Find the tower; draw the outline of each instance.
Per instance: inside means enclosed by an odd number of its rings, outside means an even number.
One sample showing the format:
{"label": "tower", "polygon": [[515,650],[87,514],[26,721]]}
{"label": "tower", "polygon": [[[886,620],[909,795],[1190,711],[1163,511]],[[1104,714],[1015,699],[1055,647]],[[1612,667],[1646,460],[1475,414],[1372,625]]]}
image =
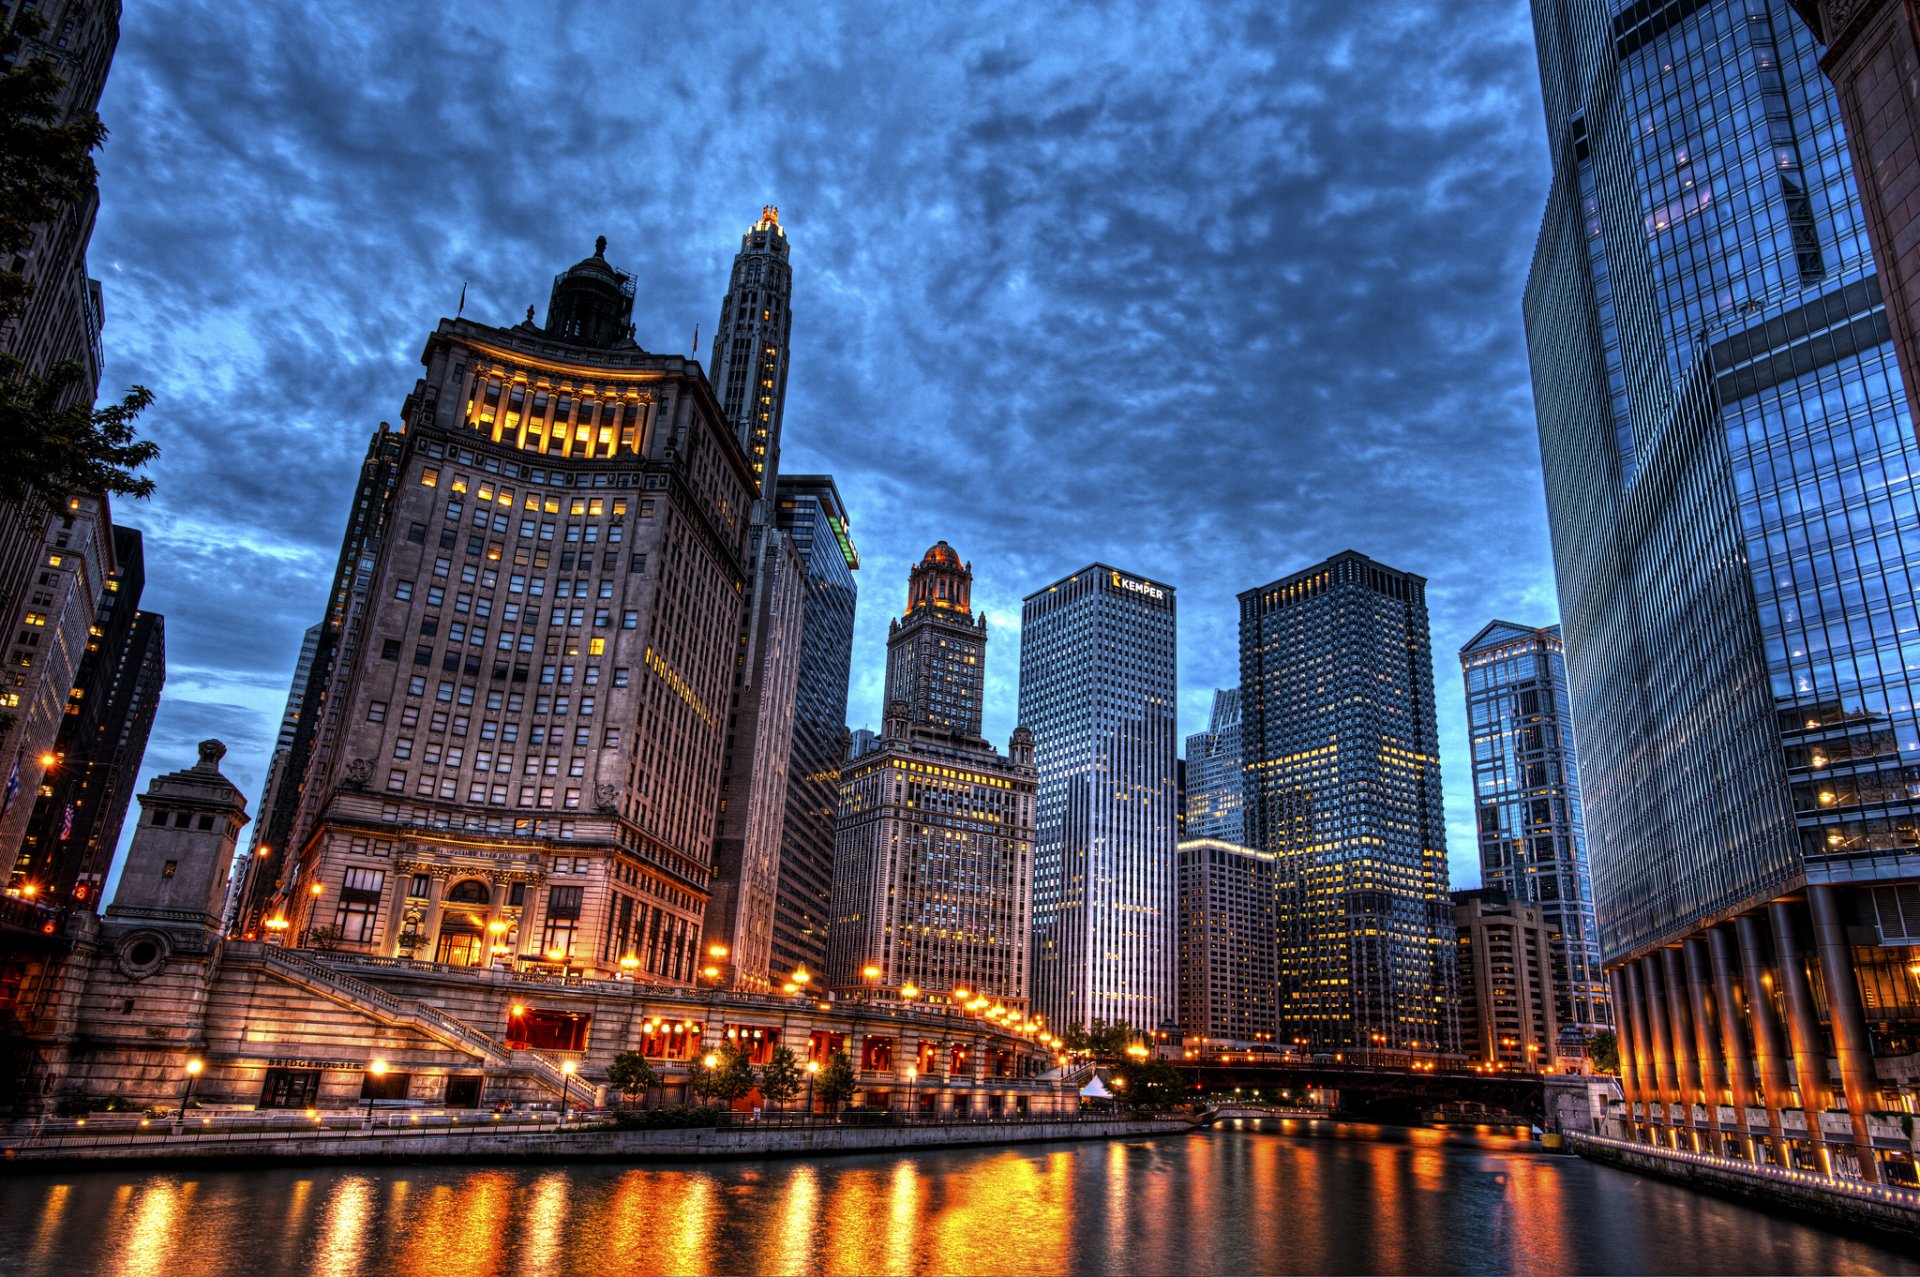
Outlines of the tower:
{"label": "tower", "polygon": [[1428,619],[1422,579],[1350,551],[1239,596],[1242,729],[1249,845],[1276,857],[1280,1035],[1283,1043],[1303,1039],[1317,1048],[1457,1051],[1456,977]]}
{"label": "tower", "polygon": [[1021,721],[1033,724],[1038,778],[1032,952],[1035,1009],[1062,1027],[1098,1020],[1155,1033],[1178,1018],[1176,696],[1176,619],[1174,588],[1097,562],[1027,596],[1023,602],[1020,696]]}
{"label": "tower", "polygon": [[787,237],[776,206],[767,205],[760,218],[742,237],[714,335],[710,364],[710,380],[726,420],[731,424],[764,494],[771,495],[777,482],[791,323],[792,278]]}
{"label": "tower", "polygon": [[971,569],[944,540],[939,542],[911,569],[908,603],[904,614],[890,623],[885,687],[888,705],[901,704],[911,724],[975,740],[981,733],[987,623],[984,615],[970,611]]}
{"label": "tower", "polygon": [[1189,736],[1186,741],[1186,775],[1184,804],[1185,838],[1224,840],[1231,843],[1244,843],[1246,837],[1243,789],[1240,690],[1236,688],[1215,691],[1208,731]]}

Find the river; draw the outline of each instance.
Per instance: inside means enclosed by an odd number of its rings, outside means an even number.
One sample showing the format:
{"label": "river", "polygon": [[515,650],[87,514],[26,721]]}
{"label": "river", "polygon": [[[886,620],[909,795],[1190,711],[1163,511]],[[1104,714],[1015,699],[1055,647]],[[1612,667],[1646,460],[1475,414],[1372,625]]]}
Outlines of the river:
{"label": "river", "polygon": [[1583,1160],[1499,1146],[1452,1146],[1430,1131],[1390,1141],[1303,1138],[1246,1128],[1146,1139],[794,1160],[629,1167],[606,1165],[299,1167],[254,1170],[118,1171],[0,1175],[0,1274],[149,1276],[403,1273],[417,1275],[667,1272],[984,1273],[1920,1273],[1920,1265],[1890,1250]]}

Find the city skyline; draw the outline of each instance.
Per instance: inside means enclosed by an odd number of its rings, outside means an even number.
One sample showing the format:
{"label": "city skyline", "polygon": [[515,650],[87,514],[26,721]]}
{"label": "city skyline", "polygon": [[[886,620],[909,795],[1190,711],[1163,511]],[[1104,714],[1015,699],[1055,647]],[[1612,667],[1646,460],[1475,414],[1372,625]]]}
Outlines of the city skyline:
{"label": "city skyline", "polygon": [[[1313,54],[1298,92],[1268,82],[1256,50],[1273,35],[1232,16],[1194,41],[1149,28],[1101,43],[1120,95],[1146,116],[1170,104],[1164,84],[1121,68],[1150,40],[1191,62],[1217,42],[1253,51],[1212,67],[1221,84],[1168,119],[1182,137],[1247,93],[1253,118],[1198,146],[1193,164],[1230,172],[1250,153],[1287,152],[1269,178],[1220,184],[1147,173],[1096,144],[1077,148],[1044,192],[1018,186],[1063,133],[1102,134],[1087,90],[1053,91],[1070,66],[1011,14],[987,38],[931,28],[894,52],[866,49],[876,94],[953,102],[951,121],[919,113],[910,144],[876,138],[889,107],[851,121],[818,70],[794,54],[786,88],[757,87],[744,107],[706,99],[633,135],[634,106],[608,90],[553,107],[555,131],[508,126],[506,116],[536,116],[571,59],[539,41],[529,87],[475,96],[466,53],[408,75],[399,128],[336,112],[301,84],[381,81],[388,52],[419,42],[401,14],[367,13],[345,41],[279,14],[241,41],[190,9],[167,25],[133,7],[102,111],[115,136],[101,155],[104,208],[93,257],[106,287],[108,388],[138,379],[160,392],[144,426],[163,446],[157,499],[115,508],[169,568],[150,585],[154,608],[174,616],[168,696],[155,729],[154,759],[222,734],[237,783],[258,794],[302,633],[319,611],[365,437],[402,399],[418,335],[459,309],[483,323],[511,324],[547,292],[548,272],[605,233],[609,255],[640,277],[635,334],[646,349],[707,358],[738,235],[765,203],[777,204],[791,233],[795,316],[783,471],[835,474],[871,579],[895,579],[939,537],[996,566],[979,597],[996,635],[984,730],[1002,741],[1015,724],[1018,599],[1088,560],[1122,561],[1182,589],[1180,734],[1204,728],[1213,689],[1237,682],[1233,595],[1349,546],[1430,577],[1436,644],[1458,646],[1493,614],[1545,625],[1556,619],[1515,303],[1545,175],[1529,33],[1522,14],[1473,16],[1474,57],[1412,72],[1386,103],[1336,122],[1305,98],[1341,99],[1397,55],[1390,38],[1343,18],[1305,21],[1287,43],[1345,41],[1345,54]],[[878,727],[884,606],[860,609],[849,724]],[[748,54],[717,37],[677,34],[673,75],[692,83]],[[1445,763],[1455,883],[1473,882],[1464,770]],[[1187,386],[1114,392],[1107,368],[1179,357]],[[803,123],[789,148],[746,147],[750,112],[774,100]],[[1443,761],[1465,756],[1457,675],[1439,670]],[[245,45],[318,49],[311,71],[228,61]],[[302,480],[268,483],[239,460],[255,449],[300,457]],[[1472,202],[1429,156],[1476,149]],[[541,201],[498,203],[485,173],[525,176]],[[872,142],[864,163],[821,153],[821,138],[845,134]],[[712,155],[681,146],[704,117],[721,121]],[[1099,293],[1119,286],[1131,312],[1110,322],[1095,311]],[[954,500],[916,477],[953,463]],[[595,43],[631,34],[610,16],[593,23]],[[1353,156],[1396,155],[1406,170],[1388,175]],[[1186,447],[1165,448],[1169,420],[1191,432]],[[996,387],[987,413],[969,407],[980,385]],[[466,122],[443,148],[437,118]],[[230,98],[203,96],[210,68]],[[262,147],[302,158],[277,170]],[[478,164],[471,133],[499,152]],[[258,528],[266,502],[289,517]],[[1247,349],[1271,367],[1245,374]]]}

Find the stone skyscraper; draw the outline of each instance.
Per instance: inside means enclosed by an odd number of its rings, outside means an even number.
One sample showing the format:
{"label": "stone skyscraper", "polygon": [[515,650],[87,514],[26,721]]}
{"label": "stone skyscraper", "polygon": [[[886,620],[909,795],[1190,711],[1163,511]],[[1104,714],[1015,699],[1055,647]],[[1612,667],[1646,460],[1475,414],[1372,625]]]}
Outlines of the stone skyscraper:
{"label": "stone skyscraper", "polygon": [[1302,1038],[1314,1048],[1369,1048],[1451,1052],[1458,1049],[1453,942],[1425,580],[1350,551],[1239,596],[1242,730],[1246,760],[1249,843],[1276,856],[1280,1036],[1283,1043]]}
{"label": "stone skyscraper", "polygon": [[1482,886],[1501,889],[1509,900],[1537,909],[1549,926],[1553,948],[1557,1022],[1589,1032],[1612,1025],[1612,1013],[1600,964],[1574,735],[1559,626],[1536,628],[1495,620],[1460,649],[1471,749]]}
{"label": "stone skyscraper", "polygon": [[836,838],[828,978],[836,991],[949,1000],[987,1000],[1013,1012],[1028,1006],[1028,930],[1031,906],[1034,799],[1033,741],[1026,728],[1015,728],[1005,757],[978,736],[987,624],[970,610],[971,570],[943,540],[912,569],[907,611],[890,626],[886,685],[890,696],[879,746],[845,765]]}
{"label": "stone skyscraper", "polygon": [[592,255],[555,278],[545,326],[444,320],[426,343],[424,376],[404,403],[402,431],[378,435],[347,542],[357,552],[338,585],[343,622],[332,650],[324,636],[306,706],[318,729],[301,774],[297,813],[264,923],[292,940],[456,964],[643,977],[683,985],[697,978],[719,798],[721,755],[747,569],[747,522],[757,491],[752,470],[694,363],[644,351],[631,338],[632,279],[606,262],[603,239]]}
{"label": "stone skyscraper", "polygon": [[1920,731],[1913,581],[1920,578],[1919,452],[1838,109],[1814,37],[1782,0],[1617,6],[1594,0],[1533,0],[1553,176],[1524,303],[1597,916],[1622,1046],[1628,1127],[1637,1138],[1877,1177],[1870,1113],[1894,1104],[1874,1057],[1911,1053],[1920,1022],[1910,959],[1920,939],[1920,800],[1913,781]]}
{"label": "stone skyscraper", "polygon": [[1059,1027],[1098,1021],[1154,1032],[1178,1018],[1177,952],[1176,613],[1173,587],[1095,563],[1025,597],[1022,616],[1020,714],[1034,731],[1038,772],[1034,885],[1033,984],[1035,1009]]}
{"label": "stone skyscraper", "polygon": [[782,420],[789,361],[792,283],[788,241],[776,207],[768,205],[757,222],[743,235],[714,335],[710,361],[711,382],[722,411],[744,449],[765,495],[771,497],[777,484]]}
{"label": "stone skyscraper", "polygon": [[1240,693],[1238,687],[1215,691],[1209,730],[1186,738],[1186,773],[1184,806],[1184,837],[1214,839],[1243,844],[1246,840]]}
{"label": "stone skyscraper", "polygon": [[1178,846],[1179,876],[1178,937],[1180,1025],[1188,1046],[1270,1046],[1277,1039],[1275,856],[1211,836],[1185,839]]}

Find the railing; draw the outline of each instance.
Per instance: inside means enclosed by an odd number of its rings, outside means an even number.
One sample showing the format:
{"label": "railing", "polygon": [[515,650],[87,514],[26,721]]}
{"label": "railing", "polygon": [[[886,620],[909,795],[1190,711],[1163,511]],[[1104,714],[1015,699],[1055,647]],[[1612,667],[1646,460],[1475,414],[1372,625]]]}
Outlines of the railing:
{"label": "railing", "polygon": [[189,1144],[197,1146],[294,1141],[347,1141],[389,1136],[525,1134],[571,1126],[558,1111],[498,1114],[403,1114],[376,1110],[375,1124],[370,1127],[363,1112],[334,1111],[313,1116],[291,1113],[283,1117],[251,1113],[232,1117],[192,1115],[183,1122],[173,1117],[93,1117],[72,1120],[50,1119],[0,1132],[0,1154],[9,1155],[101,1148],[142,1148]]}
{"label": "railing", "polygon": [[940,1113],[934,1114],[896,1110],[884,1110],[830,1114],[821,1113],[765,1112],[756,1117],[748,1113],[723,1111],[717,1114],[716,1130],[906,1127],[921,1128],[935,1127],[1024,1126],[1064,1124],[1089,1124],[1152,1120],[1150,1115],[1128,1112],[1103,1114],[1081,1113]]}
{"label": "railing", "polygon": [[1605,1136],[1569,1132],[1568,1139],[1576,1145],[1585,1142],[1620,1150],[1650,1155],[1667,1160],[1701,1166],[1779,1183],[1814,1188],[1861,1200],[1885,1204],[1920,1213],[1920,1191],[1880,1185],[1736,1159],[1621,1140]]}

